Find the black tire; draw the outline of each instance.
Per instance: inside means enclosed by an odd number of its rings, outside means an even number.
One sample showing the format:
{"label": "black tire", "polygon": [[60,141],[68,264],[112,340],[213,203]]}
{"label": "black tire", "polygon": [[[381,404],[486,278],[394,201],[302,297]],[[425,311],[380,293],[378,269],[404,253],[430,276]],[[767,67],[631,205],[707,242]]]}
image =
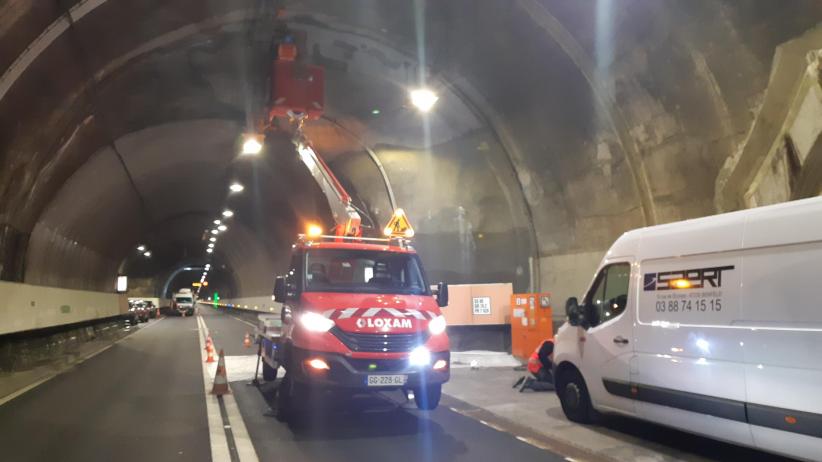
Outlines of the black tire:
{"label": "black tire", "polygon": [[414,397],[415,403],[418,409],[428,411],[436,409],[438,406],[441,398],[442,390],[441,384],[437,384],[418,388],[414,390]]}
{"label": "black tire", "polygon": [[594,423],[598,420],[599,416],[598,412],[593,408],[584,378],[581,375],[576,369],[567,369],[559,374],[556,381],[556,390],[562,406],[563,411],[568,419],[574,422],[586,424]]}
{"label": "black tire", "polygon": [[299,409],[300,403],[299,404],[300,397],[296,389],[296,385],[292,379],[287,369],[286,373],[278,387],[277,392],[277,409],[276,416],[279,421],[284,422],[292,422]]}
{"label": "black tire", "polygon": [[270,366],[267,362],[263,361],[262,360],[263,376],[264,381],[272,381],[276,380],[278,371],[274,368]]}

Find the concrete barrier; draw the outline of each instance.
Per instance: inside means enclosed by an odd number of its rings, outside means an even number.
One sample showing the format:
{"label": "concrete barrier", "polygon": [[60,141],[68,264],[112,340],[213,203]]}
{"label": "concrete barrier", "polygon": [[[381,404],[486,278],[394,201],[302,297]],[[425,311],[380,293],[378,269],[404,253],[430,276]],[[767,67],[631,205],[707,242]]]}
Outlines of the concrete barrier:
{"label": "concrete barrier", "polygon": [[[271,296],[248,297],[231,299],[222,299],[216,305],[221,308],[234,309],[252,312],[265,313],[270,313],[279,314],[282,304],[271,300]],[[212,302],[205,301],[201,303],[212,305],[214,304]]]}
{"label": "concrete barrier", "polygon": [[77,323],[116,316],[127,312],[127,298],[122,294],[97,292],[41,286],[19,283],[0,281],[0,335]]}

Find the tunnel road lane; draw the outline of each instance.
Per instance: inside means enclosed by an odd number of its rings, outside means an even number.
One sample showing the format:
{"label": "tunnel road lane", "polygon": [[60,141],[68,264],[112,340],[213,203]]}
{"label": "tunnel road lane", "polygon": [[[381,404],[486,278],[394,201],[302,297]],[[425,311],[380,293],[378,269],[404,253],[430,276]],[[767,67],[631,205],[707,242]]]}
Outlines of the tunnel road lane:
{"label": "tunnel road lane", "polygon": [[210,460],[209,434],[203,397],[203,382],[195,319],[170,317],[142,329],[98,355],[0,407],[0,460],[20,462],[35,461],[129,461]]}
{"label": "tunnel road lane", "polygon": [[[442,406],[434,412],[424,413],[403,404],[399,392],[347,400],[325,401],[312,413],[290,426],[276,420],[271,412],[275,404],[275,384],[265,383],[258,388],[246,385],[253,374],[252,356],[257,352],[254,348],[247,349],[242,346],[243,335],[254,330],[239,314],[229,314],[201,305],[199,309],[217,347],[225,350],[230,385],[259,458],[264,461],[364,461],[385,460],[393,462],[414,461],[498,461],[502,460],[541,461],[562,461],[566,458],[518,440],[514,435],[498,431]],[[232,375],[232,364],[243,368]],[[239,360],[243,356],[248,356],[248,360]]]}

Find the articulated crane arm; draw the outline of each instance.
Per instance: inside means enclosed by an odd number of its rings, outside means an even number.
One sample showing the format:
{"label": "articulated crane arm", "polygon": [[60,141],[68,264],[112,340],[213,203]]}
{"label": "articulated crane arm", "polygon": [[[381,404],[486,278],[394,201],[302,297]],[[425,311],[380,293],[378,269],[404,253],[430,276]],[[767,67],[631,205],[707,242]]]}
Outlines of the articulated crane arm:
{"label": "articulated crane arm", "polygon": [[352,199],[327,165],[311,146],[304,137],[298,136],[293,140],[300,158],[320,187],[328,202],[335,224],[335,236],[361,236],[361,217],[352,204]]}

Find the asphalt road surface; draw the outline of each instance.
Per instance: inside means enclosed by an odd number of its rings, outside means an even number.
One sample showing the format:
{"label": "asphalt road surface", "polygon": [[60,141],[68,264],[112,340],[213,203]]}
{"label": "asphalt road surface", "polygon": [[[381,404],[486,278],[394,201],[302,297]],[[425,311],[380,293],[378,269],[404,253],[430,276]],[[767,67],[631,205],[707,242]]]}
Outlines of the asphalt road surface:
{"label": "asphalt road surface", "polygon": [[[0,460],[19,461],[162,461],[211,460],[211,448],[196,318],[169,317],[149,324],[107,350],[0,407]],[[230,386],[260,461],[346,461],[350,460],[435,461],[565,460],[562,456],[540,449],[441,406],[436,412],[418,412],[412,403],[404,403],[399,392],[342,402],[332,400],[291,426],[277,421],[270,413],[275,394],[275,383],[252,388],[243,381],[233,381]],[[207,308],[200,308],[217,348],[223,348],[227,356],[253,355],[255,351],[242,347],[243,335],[254,328],[237,317]]]}

